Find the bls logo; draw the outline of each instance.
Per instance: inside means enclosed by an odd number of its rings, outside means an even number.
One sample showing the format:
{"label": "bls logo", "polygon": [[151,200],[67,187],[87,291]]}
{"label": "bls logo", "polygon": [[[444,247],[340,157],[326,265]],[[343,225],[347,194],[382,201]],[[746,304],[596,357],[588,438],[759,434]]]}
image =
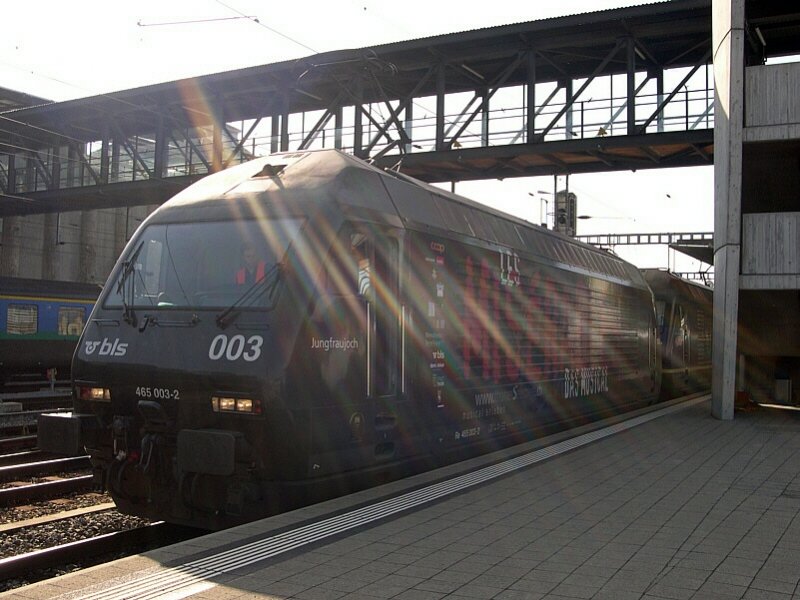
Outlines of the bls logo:
{"label": "bls logo", "polygon": [[85,341],[85,351],[87,355],[91,355],[99,348],[98,356],[114,356],[121,357],[126,355],[128,343],[120,343],[118,337],[111,342],[105,337],[102,342],[98,341]]}

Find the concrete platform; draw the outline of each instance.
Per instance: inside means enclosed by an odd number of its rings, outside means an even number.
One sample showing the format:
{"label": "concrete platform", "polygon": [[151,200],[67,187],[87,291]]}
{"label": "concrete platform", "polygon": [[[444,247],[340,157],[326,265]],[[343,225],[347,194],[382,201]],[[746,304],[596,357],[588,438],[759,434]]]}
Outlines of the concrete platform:
{"label": "concrete platform", "polygon": [[541,598],[800,599],[800,413],[767,409],[738,413],[732,422],[712,419],[708,397],[672,405],[599,431],[580,430],[577,439],[552,439],[553,445],[491,466],[485,458],[471,462],[468,474],[460,465],[62,577],[1,594],[1,598],[270,598],[331,599]]}

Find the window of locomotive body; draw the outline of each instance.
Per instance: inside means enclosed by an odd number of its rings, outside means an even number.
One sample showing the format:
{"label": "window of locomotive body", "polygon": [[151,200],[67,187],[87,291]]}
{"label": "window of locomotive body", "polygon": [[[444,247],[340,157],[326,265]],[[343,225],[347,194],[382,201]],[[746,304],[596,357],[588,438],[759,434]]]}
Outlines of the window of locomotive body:
{"label": "window of locomotive body", "polygon": [[58,311],[58,335],[63,336],[79,336],[83,329],[85,316],[85,312],[83,308],[67,307],[61,306]]}
{"label": "window of locomotive body", "polygon": [[[119,282],[126,270],[124,264],[107,290],[104,308],[120,308],[126,303],[133,308],[164,309],[215,309],[226,308],[239,300],[255,280],[263,280],[269,286],[272,269],[281,262],[288,247],[303,225],[303,218],[268,218],[247,220],[163,224],[155,224],[146,228],[128,251],[129,257],[136,253],[135,262],[120,291]],[[265,294],[251,294],[253,300],[241,308],[256,308],[265,306],[268,300]],[[244,254],[254,254],[256,260],[248,265]]]}
{"label": "window of locomotive body", "polygon": [[682,334],[685,329],[686,325],[686,320],[684,310],[682,305],[676,304],[675,307],[675,313],[673,325],[674,325],[675,337],[682,337]]}
{"label": "window of locomotive body", "polygon": [[665,323],[665,311],[666,305],[665,301],[661,300],[657,300],[655,303],[657,324],[659,335],[659,339],[664,343],[668,342],[666,337],[667,333]]}
{"label": "window of locomotive body", "polygon": [[370,273],[370,260],[368,254],[369,247],[365,235],[354,233],[348,228],[343,231],[335,240],[323,261],[322,282],[322,288],[328,297],[351,297],[358,296],[370,301],[372,297]]}
{"label": "window of locomotive body", "polygon": [[18,304],[9,304],[7,308],[7,334],[12,335],[35,335],[38,331],[38,306],[34,304]]}

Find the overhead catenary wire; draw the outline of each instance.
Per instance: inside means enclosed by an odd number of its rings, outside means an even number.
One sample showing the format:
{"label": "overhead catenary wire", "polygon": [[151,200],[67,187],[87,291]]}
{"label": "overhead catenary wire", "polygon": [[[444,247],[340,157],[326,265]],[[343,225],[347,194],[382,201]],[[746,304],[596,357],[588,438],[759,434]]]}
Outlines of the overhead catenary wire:
{"label": "overhead catenary wire", "polygon": [[236,13],[241,17],[247,18],[256,24],[279,36],[312,52],[318,55],[319,51],[306,44],[295,39],[274,28],[267,25],[257,18],[253,18],[246,15],[234,7],[220,0],[216,0],[217,4],[221,5],[231,11]]}
{"label": "overhead catenary wire", "polygon": [[[81,90],[125,105],[134,108],[146,111],[156,115],[170,117],[166,113],[105,93],[98,94],[86,88],[49,75],[32,71],[0,61],[0,64],[4,64],[13,68],[28,72],[33,75]],[[246,14],[231,5],[220,0],[214,0],[219,4],[238,15],[232,18],[249,20],[272,33],[290,41],[318,55],[318,50],[266,24],[257,17]],[[0,115],[0,119],[5,119],[19,126],[28,127],[47,134],[78,143],[87,143],[86,141],[69,136],[61,132],[26,123]],[[435,116],[436,112],[416,101],[412,101],[413,105],[427,113]],[[189,24],[203,22],[208,20],[169,21],[170,24]],[[192,110],[210,119],[211,115],[193,108],[184,106],[185,110]],[[26,148],[25,151],[40,153],[41,151],[34,148]],[[146,27],[140,20],[138,24]],[[11,132],[5,131],[11,134],[17,134],[17,132]],[[383,120],[382,111],[378,110]],[[457,124],[457,121],[451,125]],[[37,138],[28,138],[34,140]]]}
{"label": "overhead catenary wire", "polygon": [[[4,119],[17,125],[24,127],[28,127],[66,140],[75,142],[83,145],[91,142],[66,135],[60,132],[37,126],[0,115],[0,119]],[[147,107],[143,106],[106,94],[99,94],[99,96],[104,97],[113,101],[122,103],[128,106],[144,110],[153,114],[161,115],[165,114]],[[0,145],[4,145],[7,147],[12,147],[23,152],[27,152],[41,156],[43,149],[24,146],[14,145],[4,142],[0,142]],[[79,158],[72,158],[68,156],[59,158],[62,162],[73,163],[77,165],[87,164],[87,160]],[[19,132],[2,129],[1,131],[10,135],[14,135],[28,139],[32,141],[40,141],[40,138],[36,138],[19,133]],[[416,101],[412,101],[413,105],[421,109],[426,113],[435,116],[436,112]],[[377,111],[381,119],[386,119],[378,103]],[[36,75],[64,83],[66,82],[43,75],[36,74]],[[46,155],[49,155],[51,149],[44,150]],[[72,86],[81,89],[85,89],[78,86]],[[451,124],[450,119],[445,120]],[[266,28],[273,31],[273,28]],[[468,131],[472,135],[476,134]],[[236,10],[231,7],[231,10]]]}
{"label": "overhead catenary wire", "polygon": [[198,19],[175,21],[148,23],[143,23],[141,20],[137,21],[137,26],[142,27],[150,27],[167,26],[191,24],[202,24],[206,23],[226,21],[246,19],[258,22],[257,18],[253,16],[241,15],[243,16],[229,17],[219,17],[202,19]]}

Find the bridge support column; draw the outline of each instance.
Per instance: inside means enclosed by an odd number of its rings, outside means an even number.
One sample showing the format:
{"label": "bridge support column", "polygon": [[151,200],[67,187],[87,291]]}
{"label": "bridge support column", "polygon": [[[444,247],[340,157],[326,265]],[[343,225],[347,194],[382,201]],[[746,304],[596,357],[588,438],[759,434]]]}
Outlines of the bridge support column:
{"label": "bridge support column", "polygon": [[535,92],[536,78],[536,59],[535,52],[529,48],[527,56],[526,108],[526,134],[525,141],[529,144],[534,143],[535,139],[536,96]]}
{"label": "bridge support column", "polygon": [[627,135],[635,135],[637,130],[636,127],[636,85],[635,81],[636,71],[636,66],[635,41],[633,37],[628,37],[626,41],[626,91],[627,113]]}
{"label": "bridge support column", "polygon": [[445,65],[441,64],[438,68],[436,82],[436,100],[435,151],[442,151],[446,150],[444,141],[445,131]]}
{"label": "bridge support column", "polygon": [[0,275],[13,277],[19,276],[20,258],[21,249],[19,241],[22,222],[23,217],[11,216],[3,217],[2,223],[3,223],[0,253]]}
{"label": "bridge support column", "polygon": [[343,115],[343,111],[341,107],[337,107],[334,112],[335,123],[334,142],[334,147],[337,149],[343,149],[343,130],[344,124]]}
{"label": "bridge support column", "polygon": [[[663,103],[664,97],[664,73],[663,69],[659,69],[656,76],[657,94],[657,104],[659,107]],[[664,132],[664,114],[662,110],[657,117],[657,132],[660,133]]]}
{"label": "bridge support column", "polygon": [[115,210],[113,228],[114,226],[114,253],[117,255],[121,254],[127,241],[129,222],[130,224],[130,207],[124,207]]}
{"label": "bridge support column", "polygon": [[714,169],[715,185],[715,252],[714,256],[715,272],[712,391],[712,413],[715,418],[726,420],[733,419],[737,360],[738,308],[741,241],[741,215],[743,120],[744,22],[745,0],[714,0],[712,17],[715,87]]}
{"label": "bridge support column", "polygon": [[78,281],[83,282],[92,282],[104,280],[102,277],[98,277],[97,266],[97,243],[96,238],[98,211],[83,211],[80,216],[80,242],[79,265],[79,272]]}
{"label": "bridge support column", "polygon": [[403,126],[407,135],[410,141],[404,145],[405,153],[412,153],[414,149],[413,148],[413,102],[409,102],[404,112],[404,119]]}
{"label": "bridge support column", "polygon": [[63,275],[59,272],[57,263],[59,244],[60,241],[58,228],[60,224],[59,213],[49,213],[44,216],[43,244],[42,253],[42,278],[48,280],[62,279]]}

